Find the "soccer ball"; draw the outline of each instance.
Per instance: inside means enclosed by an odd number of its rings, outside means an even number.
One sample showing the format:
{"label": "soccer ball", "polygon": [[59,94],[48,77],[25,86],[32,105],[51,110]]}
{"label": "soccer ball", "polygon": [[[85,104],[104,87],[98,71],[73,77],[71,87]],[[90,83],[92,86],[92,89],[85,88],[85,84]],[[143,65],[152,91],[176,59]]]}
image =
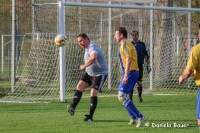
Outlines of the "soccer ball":
{"label": "soccer ball", "polygon": [[65,45],[66,43],[67,37],[66,36],[62,34],[58,34],[55,38],[55,45],[59,47],[61,47]]}

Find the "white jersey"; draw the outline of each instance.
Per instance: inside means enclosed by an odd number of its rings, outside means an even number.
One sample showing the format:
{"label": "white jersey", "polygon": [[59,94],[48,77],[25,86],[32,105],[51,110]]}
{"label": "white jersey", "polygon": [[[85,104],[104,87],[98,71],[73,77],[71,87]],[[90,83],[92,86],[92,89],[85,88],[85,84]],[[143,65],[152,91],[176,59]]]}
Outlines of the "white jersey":
{"label": "white jersey", "polygon": [[89,58],[92,53],[96,53],[97,54],[97,58],[90,66],[86,67],[86,71],[88,74],[89,75],[104,75],[108,74],[108,67],[103,51],[101,49],[95,42],[91,41],[90,42],[90,43],[86,49],[85,50],[84,58],[85,62],[86,64],[86,62]]}

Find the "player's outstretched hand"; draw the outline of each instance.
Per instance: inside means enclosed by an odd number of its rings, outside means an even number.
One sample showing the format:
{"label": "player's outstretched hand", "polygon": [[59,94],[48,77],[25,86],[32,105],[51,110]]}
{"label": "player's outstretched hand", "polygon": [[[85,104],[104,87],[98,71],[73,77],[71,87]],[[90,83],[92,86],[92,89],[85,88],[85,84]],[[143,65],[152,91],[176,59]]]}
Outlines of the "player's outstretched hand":
{"label": "player's outstretched hand", "polygon": [[184,82],[184,80],[181,75],[179,78],[179,84],[183,84]]}
{"label": "player's outstretched hand", "polygon": [[151,68],[150,64],[147,64],[147,72],[150,73],[151,72]]}

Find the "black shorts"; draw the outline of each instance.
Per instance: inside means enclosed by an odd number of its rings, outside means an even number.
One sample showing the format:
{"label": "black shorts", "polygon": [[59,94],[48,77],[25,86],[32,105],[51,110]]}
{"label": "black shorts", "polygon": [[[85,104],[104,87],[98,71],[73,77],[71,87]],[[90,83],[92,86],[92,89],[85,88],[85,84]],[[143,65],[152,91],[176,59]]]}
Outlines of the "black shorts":
{"label": "black shorts", "polygon": [[139,65],[138,64],[139,70],[139,74],[138,81],[142,81],[143,77],[143,64]]}
{"label": "black shorts", "polygon": [[107,77],[107,75],[103,75],[93,76],[88,75],[88,73],[84,73],[81,78],[81,80],[87,83],[93,88],[97,90],[101,93],[102,93],[102,90],[101,89]]}

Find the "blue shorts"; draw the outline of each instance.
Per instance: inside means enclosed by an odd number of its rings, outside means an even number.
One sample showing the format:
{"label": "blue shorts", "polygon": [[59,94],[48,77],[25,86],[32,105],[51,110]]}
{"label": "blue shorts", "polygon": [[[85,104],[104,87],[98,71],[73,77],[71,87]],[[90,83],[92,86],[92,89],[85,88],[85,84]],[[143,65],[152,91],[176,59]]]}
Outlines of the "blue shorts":
{"label": "blue shorts", "polygon": [[123,84],[122,81],[123,77],[124,79],[124,74],[126,73],[122,72],[122,75],[119,86],[118,91],[128,94],[130,94],[131,93],[132,95],[133,89],[138,79],[139,73],[138,71],[130,71],[128,77],[128,83],[127,84]]}
{"label": "blue shorts", "polygon": [[198,88],[197,101],[197,106],[196,104],[197,108],[196,110],[197,120],[200,120],[200,87]]}

